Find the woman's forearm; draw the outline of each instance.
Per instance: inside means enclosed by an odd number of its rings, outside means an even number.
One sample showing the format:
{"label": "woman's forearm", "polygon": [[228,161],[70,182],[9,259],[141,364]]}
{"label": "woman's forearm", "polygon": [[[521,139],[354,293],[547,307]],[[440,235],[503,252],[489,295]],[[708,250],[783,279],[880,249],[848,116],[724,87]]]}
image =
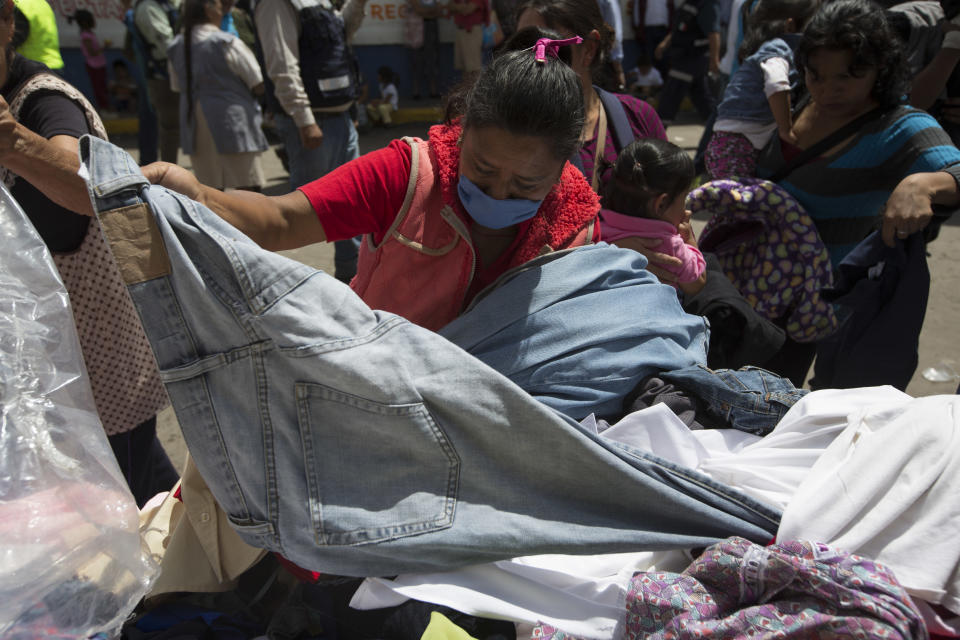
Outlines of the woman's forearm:
{"label": "woman's forearm", "polygon": [[263,247],[275,251],[298,248],[326,240],[324,230],[305,195],[298,191],[282,196],[269,196],[254,192],[239,190],[224,192],[202,184],[198,197],[194,198]]}
{"label": "woman's forearm", "polygon": [[27,129],[20,124],[16,124],[7,140],[8,144],[0,155],[0,163],[21,178],[31,184],[53,202],[71,211],[86,215],[94,215],[85,183],[78,173],[80,165],[78,151],[78,139],[65,135],[55,136],[49,140]]}
{"label": "woman's forearm", "polygon": [[929,176],[927,180],[931,193],[931,200],[933,204],[950,207],[954,207],[960,205],[960,188],[954,175],[946,171],[939,171],[932,173],[922,175]]}
{"label": "woman's forearm", "polygon": [[201,184],[193,173],[177,165],[164,162],[156,162],[142,168],[142,172],[150,183],[159,185],[181,194],[202,204],[263,247],[270,250],[286,250],[305,246],[326,240],[326,235],[315,210],[306,196],[299,190],[280,196],[268,196],[260,193],[240,190],[226,192]]}

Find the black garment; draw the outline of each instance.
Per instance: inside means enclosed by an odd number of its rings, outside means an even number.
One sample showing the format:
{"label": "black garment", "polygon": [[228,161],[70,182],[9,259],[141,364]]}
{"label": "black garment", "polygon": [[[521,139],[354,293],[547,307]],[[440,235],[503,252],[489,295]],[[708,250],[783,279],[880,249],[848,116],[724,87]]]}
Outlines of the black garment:
{"label": "black garment", "polygon": [[624,415],[648,408],[658,404],[665,404],[690,430],[696,430],[720,428],[728,428],[728,426],[711,418],[705,409],[702,402],[691,393],[657,376],[651,376],[642,380],[624,399]]}
{"label": "black garment", "polygon": [[721,32],[720,17],[720,0],[688,0],[674,10],[674,18],[671,34],[670,48],[690,53],[692,49],[707,49],[709,45],[707,41],[710,33]]}
{"label": "black garment", "polygon": [[[817,346],[816,342],[801,343],[794,340],[787,335],[779,351],[770,358],[763,366],[767,369],[783,377],[787,378],[798,388],[802,387],[806,379],[817,352]],[[777,326],[785,326],[787,318],[781,318]]]}
{"label": "black garment", "polygon": [[874,232],[849,253],[837,268],[837,276],[834,288],[823,293],[826,298],[833,301],[841,322],[840,330],[817,344],[815,376],[811,381],[811,388],[849,388],[890,384],[904,391],[918,365],[918,344],[928,299],[930,278],[926,257],[926,245],[922,233],[914,233],[905,240],[898,240],[894,248],[888,248],[882,242],[879,232]]}
{"label": "black garment", "polygon": [[[315,636],[324,640],[400,640],[419,639],[427,628],[433,610],[442,614],[477,640],[516,640],[516,628],[513,622],[476,617],[441,605],[413,600],[409,600],[397,606],[371,610],[359,610],[350,608],[349,603],[363,579],[334,578],[332,582],[298,585],[299,594],[292,594],[294,602],[298,601],[314,609],[317,621],[331,615],[334,625],[327,624],[322,633]],[[273,640],[290,640],[295,637],[306,637],[270,633],[279,629],[271,623],[267,636]],[[288,615],[282,609],[273,618]]]}
{"label": "black garment", "polygon": [[758,314],[726,276],[716,256],[705,252],[707,277],[706,284],[698,294],[686,297],[683,303],[684,310],[688,313],[706,317],[710,323],[710,339],[707,363],[711,369],[727,368],[736,369],[749,365],[770,367],[766,364],[785,342],[785,332],[769,320]]}
{"label": "black garment", "polygon": [[154,416],[128,432],[107,436],[123,475],[139,507],[143,507],[146,502],[158,493],[171,490],[179,479],[179,475],[171,463],[156,434],[156,417]]}
{"label": "black garment", "polygon": [[[70,211],[53,203],[35,187],[19,177],[10,192],[21,206],[51,252],[67,252],[77,250],[86,233],[91,218]],[[19,122],[28,129],[47,139],[60,135],[67,135],[77,138],[90,132],[82,107],[61,94],[49,91],[36,91],[24,104],[19,114]],[[44,64],[24,58],[17,53],[11,61],[8,79],[0,91],[6,101],[10,102],[18,87],[25,81],[38,73],[50,71]]]}

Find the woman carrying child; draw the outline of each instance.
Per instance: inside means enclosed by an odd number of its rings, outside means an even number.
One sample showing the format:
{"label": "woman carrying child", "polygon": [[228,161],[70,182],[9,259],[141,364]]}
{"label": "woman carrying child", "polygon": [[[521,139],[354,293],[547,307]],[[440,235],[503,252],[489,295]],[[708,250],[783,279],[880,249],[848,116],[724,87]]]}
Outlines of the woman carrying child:
{"label": "woman carrying child", "polygon": [[750,16],[748,30],[739,53],[740,65],[730,79],[718,108],[714,132],[706,151],[705,162],[708,173],[714,179],[755,176],[757,156],[775,130],[786,140],[795,140],[792,130],[791,91],[799,83],[792,52],[799,41],[801,31],[817,9],[820,0],[763,0]]}

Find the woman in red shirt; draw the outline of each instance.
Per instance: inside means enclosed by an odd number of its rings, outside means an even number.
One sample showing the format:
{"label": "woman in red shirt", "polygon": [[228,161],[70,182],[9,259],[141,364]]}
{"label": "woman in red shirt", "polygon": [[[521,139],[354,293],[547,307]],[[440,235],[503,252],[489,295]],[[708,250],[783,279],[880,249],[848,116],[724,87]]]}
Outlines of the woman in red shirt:
{"label": "woman in red shirt", "polygon": [[273,197],[243,192],[223,192],[200,185],[192,175],[177,166],[158,162],[143,169],[150,181],[161,184],[202,202],[267,249],[283,250],[365,234],[353,289],[373,308],[395,312],[429,329],[438,329],[460,314],[475,294],[511,268],[547,251],[582,245],[596,240],[599,202],[580,172],[566,161],[578,147],[585,115],[577,73],[555,58],[558,46],[549,41],[538,56],[539,48],[502,54],[480,73],[473,85],[451,100],[445,124],[430,128],[429,140],[403,139],[366,155],[289,194]]}

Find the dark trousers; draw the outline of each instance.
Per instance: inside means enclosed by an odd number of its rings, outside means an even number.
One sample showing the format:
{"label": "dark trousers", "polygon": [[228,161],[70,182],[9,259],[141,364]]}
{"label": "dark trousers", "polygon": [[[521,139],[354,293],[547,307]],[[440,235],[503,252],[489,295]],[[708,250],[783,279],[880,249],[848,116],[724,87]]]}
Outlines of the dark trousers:
{"label": "dark trousers", "polygon": [[655,56],[655,50],[657,46],[669,33],[669,27],[665,25],[660,26],[645,26],[643,30],[644,37],[643,50],[653,64],[665,79],[669,68],[667,56],[659,60]]}
{"label": "dark trousers", "polygon": [[690,97],[702,120],[706,121],[714,110],[716,102],[709,84],[709,61],[705,53],[671,50],[669,59],[670,67],[660,94],[657,111],[664,124],[668,124],[674,120],[684,97],[689,93]]}
{"label": "dark trousers", "polygon": [[140,92],[137,102],[138,116],[138,134],[139,162],[141,166],[157,161],[159,157],[158,146],[158,125],[157,118],[149,99],[145,99],[147,94],[145,85],[137,85]]}
{"label": "dark trousers", "polygon": [[148,79],[148,86],[150,99],[157,117],[158,127],[158,135],[161,160],[176,164],[178,160],[178,150],[180,145],[179,118],[179,95],[170,88],[169,79],[160,77]]}
{"label": "dark trousers", "polygon": [[179,475],[171,463],[156,434],[156,417],[153,417],[127,432],[107,437],[122,472],[139,507],[143,506],[148,500],[158,493],[171,490],[178,480]]}
{"label": "dark trousers", "polygon": [[[437,19],[425,19],[424,25],[423,43],[421,47],[411,50],[412,65],[411,74],[411,88],[413,96],[420,96],[422,87],[432,96],[439,93],[438,85],[439,69],[439,28]],[[425,82],[421,85],[421,79]]]}

